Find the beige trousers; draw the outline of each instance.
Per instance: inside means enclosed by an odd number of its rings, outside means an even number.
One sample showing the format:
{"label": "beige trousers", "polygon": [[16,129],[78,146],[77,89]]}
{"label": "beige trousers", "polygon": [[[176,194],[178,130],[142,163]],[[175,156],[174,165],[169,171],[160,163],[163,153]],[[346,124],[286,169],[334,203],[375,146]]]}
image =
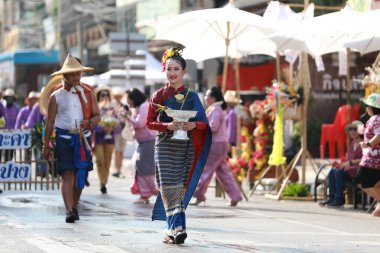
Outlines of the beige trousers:
{"label": "beige trousers", "polygon": [[112,156],[114,148],[114,144],[96,144],[95,147],[95,151],[97,170],[99,179],[101,186],[107,184],[110,168]]}

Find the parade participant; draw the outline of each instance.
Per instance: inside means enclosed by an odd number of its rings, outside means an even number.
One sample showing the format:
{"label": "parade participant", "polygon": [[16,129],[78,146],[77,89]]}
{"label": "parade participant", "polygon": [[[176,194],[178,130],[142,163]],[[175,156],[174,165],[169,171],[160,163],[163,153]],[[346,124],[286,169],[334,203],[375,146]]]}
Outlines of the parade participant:
{"label": "parade participant", "polygon": [[158,194],[158,188],[156,182],[155,172],[154,149],[155,139],[158,132],[150,130],[146,127],[149,103],[145,94],[135,88],[127,91],[127,103],[130,109],[131,108],[136,110],[133,114],[126,114],[126,118],[129,124],[133,129],[132,133],[138,144],[138,146],[133,155],[131,160],[132,168],[132,177],[131,192],[134,194],[139,194],[140,198],[133,202],[135,203],[143,203],[148,204],[150,197]]}
{"label": "parade participant", "polygon": [[237,115],[235,111],[235,107],[236,105],[241,103],[241,99],[240,101],[236,96],[236,92],[235,91],[227,90],[224,95],[224,99],[227,103],[226,116],[227,131],[228,141],[229,146],[228,149],[230,158],[231,156],[231,149],[237,145],[237,137],[238,139],[237,130],[237,122],[238,120]]}
{"label": "parade participant", "polygon": [[363,191],[375,199],[378,203],[376,208],[371,215],[375,216],[380,217],[380,147],[380,94],[373,93],[363,100],[363,102],[366,106],[366,112],[370,117],[368,121],[366,122],[364,132],[364,140],[359,144],[362,148],[363,155],[361,160],[359,164],[360,166],[356,179],[356,182],[361,185]]}
{"label": "parade participant", "polygon": [[[115,158],[114,162],[116,171],[112,174],[115,177],[124,177],[121,171],[123,159],[123,155],[126,144],[126,141],[121,134],[121,132],[125,125],[123,122],[120,122],[118,126],[114,129],[114,133],[115,143],[114,148]],[[119,87],[114,87],[112,90],[113,95],[113,99],[112,103],[115,110],[115,111],[119,112],[119,111],[123,110],[121,102],[122,99],[125,94],[125,90],[123,88]]]}
{"label": "parade participant", "polygon": [[16,100],[16,98],[14,90],[10,88],[7,88],[4,93],[3,100],[4,109],[4,113],[6,120],[5,126],[2,128],[5,129],[10,130],[15,128],[15,125],[19,109],[18,105],[15,104]]}
{"label": "parade participant", "polygon": [[228,138],[226,130],[226,124],[225,115],[223,110],[227,107],[221,91],[218,87],[213,87],[206,91],[205,98],[205,103],[208,107],[206,113],[213,136],[209,154],[204,170],[199,181],[198,186],[194,194],[195,200],[191,205],[197,205],[206,200],[205,194],[214,173],[216,173],[217,179],[224,191],[228,194],[231,199],[230,206],[236,206],[238,202],[242,199],[239,188],[233,175],[227,163],[228,151]]}
{"label": "parade participant", "polygon": [[25,128],[31,129],[32,128],[38,123],[42,122],[44,119],[44,115],[41,114],[40,106],[38,101],[32,108],[27,120],[25,124]]}
{"label": "parade participant", "polygon": [[330,171],[328,175],[328,179],[329,193],[327,201],[320,202],[320,206],[339,207],[344,205],[343,193],[344,187],[345,182],[349,183],[353,183],[355,177],[359,168],[359,163],[361,160],[362,154],[362,150],[359,144],[362,140],[361,136],[358,132],[358,128],[362,128],[363,124],[359,121],[354,121],[345,127],[346,132],[352,140],[349,146],[346,156],[346,161],[342,163],[335,163]]}
{"label": "parade participant", "polygon": [[[5,124],[2,129],[10,130],[14,130],[17,117],[19,111],[19,107],[16,103],[15,105],[16,98],[14,90],[10,88],[7,88],[4,93],[3,99]],[[9,161],[13,159],[14,150],[5,150],[4,154],[5,157],[5,161]],[[0,161],[1,159],[1,154],[0,156]]]}
{"label": "parade participant", "polygon": [[111,88],[105,85],[101,85],[96,88],[95,93],[99,108],[100,115],[102,120],[99,125],[94,128],[95,142],[95,146],[94,151],[96,159],[96,163],[101,193],[106,194],[107,192],[107,184],[110,171],[110,168],[115,141],[114,130],[118,125],[119,123],[116,112],[111,102]]}
{"label": "parade participant", "polygon": [[25,123],[26,123],[32,109],[34,105],[38,102],[39,94],[38,92],[32,91],[31,91],[25,101],[26,106],[22,107],[19,112],[17,117],[15,125],[15,129],[24,129],[25,127]]}
{"label": "parade participant", "polygon": [[51,154],[50,140],[55,126],[56,134],[56,140],[55,153],[57,157],[57,172],[62,176],[61,192],[66,209],[66,222],[73,223],[79,219],[77,207],[84,185],[86,170],[92,170],[92,163],[90,157],[90,129],[98,124],[100,120],[98,106],[92,89],[87,85],[80,82],[82,72],[90,71],[94,68],[85,67],[78,62],[73,56],[69,54],[60,70],[52,74],[51,76],[62,75],[63,81],[58,89],[53,92],[49,98],[47,110],[47,116],[44,139],[42,150],[44,159],[48,159]]}
{"label": "parade participant", "polygon": [[[156,177],[160,193],[157,198],[153,212],[152,220],[166,220],[166,229],[164,239],[165,243],[183,244],[187,236],[185,210],[195,189],[207,158],[209,149],[211,142],[211,133],[203,107],[196,92],[190,91],[188,88],[184,87],[182,82],[186,67],[186,61],[182,58],[180,50],[173,48],[165,51],[162,58],[163,69],[169,82],[163,87],[153,94],[149,108],[147,123],[148,129],[160,131],[156,138],[155,149]],[[173,122],[172,118],[168,117],[164,110],[165,108],[169,108],[177,110],[188,110],[197,111],[196,117],[189,122],[183,123]],[[188,134],[189,140],[177,140],[171,138],[174,130],[186,130]]]}

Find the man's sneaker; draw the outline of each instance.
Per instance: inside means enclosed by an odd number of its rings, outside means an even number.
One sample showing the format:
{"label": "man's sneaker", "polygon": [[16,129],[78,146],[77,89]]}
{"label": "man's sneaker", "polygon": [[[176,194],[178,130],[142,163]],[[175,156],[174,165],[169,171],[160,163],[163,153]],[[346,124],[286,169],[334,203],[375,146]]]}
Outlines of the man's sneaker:
{"label": "man's sneaker", "polygon": [[75,216],[73,212],[72,211],[68,211],[66,214],[66,223],[75,223]]}
{"label": "man's sneaker", "polygon": [[325,206],[329,204],[333,203],[333,201],[329,199],[328,199],[326,200],[325,200],[321,202],[319,202],[320,207],[321,206]]}
{"label": "man's sneaker", "polygon": [[103,185],[100,190],[102,193],[102,194],[106,194],[107,193],[107,189],[105,185]]}
{"label": "man's sneaker", "polygon": [[111,175],[115,177],[120,177],[121,173],[120,172],[116,172]]}
{"label": "man's sneaker", "polygon": [[78,210],[75,208],[73,208],[73,211],[72,211],[75,217],[75,220],[80,220]]}
{"label": "man's sneaker", "polygon": [[340,202],[338,202],[334,201],[334,202],[327,204],[327,207],[337,208],[345,206],[344,205],[344,203]]}

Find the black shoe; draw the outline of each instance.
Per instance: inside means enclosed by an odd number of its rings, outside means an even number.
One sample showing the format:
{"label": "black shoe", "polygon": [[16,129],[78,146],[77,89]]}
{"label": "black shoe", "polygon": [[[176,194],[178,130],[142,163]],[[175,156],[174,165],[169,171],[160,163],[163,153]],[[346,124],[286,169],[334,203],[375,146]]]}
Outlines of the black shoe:
{"label": "black shoe", "polygon": [[328,199],[326,200],[325,200],[321,202],[319,202],[320,207],[321,206],[325,206],[329,204],[333,203],[333,201],[329,199]]}
{"label": "black shoe", "polygon": [[3,191],[2,188],[1,190],[0,188],[0,195]]}
{"label": "black shoe", "polygon": [[121,174],[120,172],[116,172],[111,175],[118,178],[119,178]]}
{"label": "black shoe", "polygon": [[182,233],[176,236],[175,237],[175,244],[182,244],[184,243],[186,238],[187,238],[187,233]]}
{"label": "black shoe", "polygon": [[107,189],[106,186],[102,186],[100,190],[103,194],[106,194],[107,193]]}
{"label": "black shoe", "polygon": [[334,201],[334,202],[327,204],[327,207],[333,207],[334,208],[343,207],[344,203],[340,202],[338,202]]}
{"label": "black shoe", "polygon": [[66,223],[75,223],[75,216],[73,212],[72,211],[68,211],[66,214]]}
{"label": "black shoe", "polygon": [[90,185],[89,181],[86,179],[85,184],[85,186],[89,187]]}
{"label": "black shoe", "polygon": [[80,220],[78,210],[75,208],[73,208],[73,211],[72,211],[75,217],[75,220]]}

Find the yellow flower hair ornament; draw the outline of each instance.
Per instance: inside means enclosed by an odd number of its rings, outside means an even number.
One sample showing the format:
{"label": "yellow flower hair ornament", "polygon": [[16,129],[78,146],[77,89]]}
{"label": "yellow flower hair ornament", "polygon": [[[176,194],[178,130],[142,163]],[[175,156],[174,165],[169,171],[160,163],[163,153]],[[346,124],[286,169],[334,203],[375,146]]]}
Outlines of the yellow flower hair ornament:
{"label": "yellow flower hair ornament", "polygon": [[165,65],[167,60],[173,57],[177,56],[181,56],[182,50],[179,50],[175,48],[169,48],[171,49],[166,49],[162,57],[161,63],[162,65],[162,70],[164,73],[165,69]]}

